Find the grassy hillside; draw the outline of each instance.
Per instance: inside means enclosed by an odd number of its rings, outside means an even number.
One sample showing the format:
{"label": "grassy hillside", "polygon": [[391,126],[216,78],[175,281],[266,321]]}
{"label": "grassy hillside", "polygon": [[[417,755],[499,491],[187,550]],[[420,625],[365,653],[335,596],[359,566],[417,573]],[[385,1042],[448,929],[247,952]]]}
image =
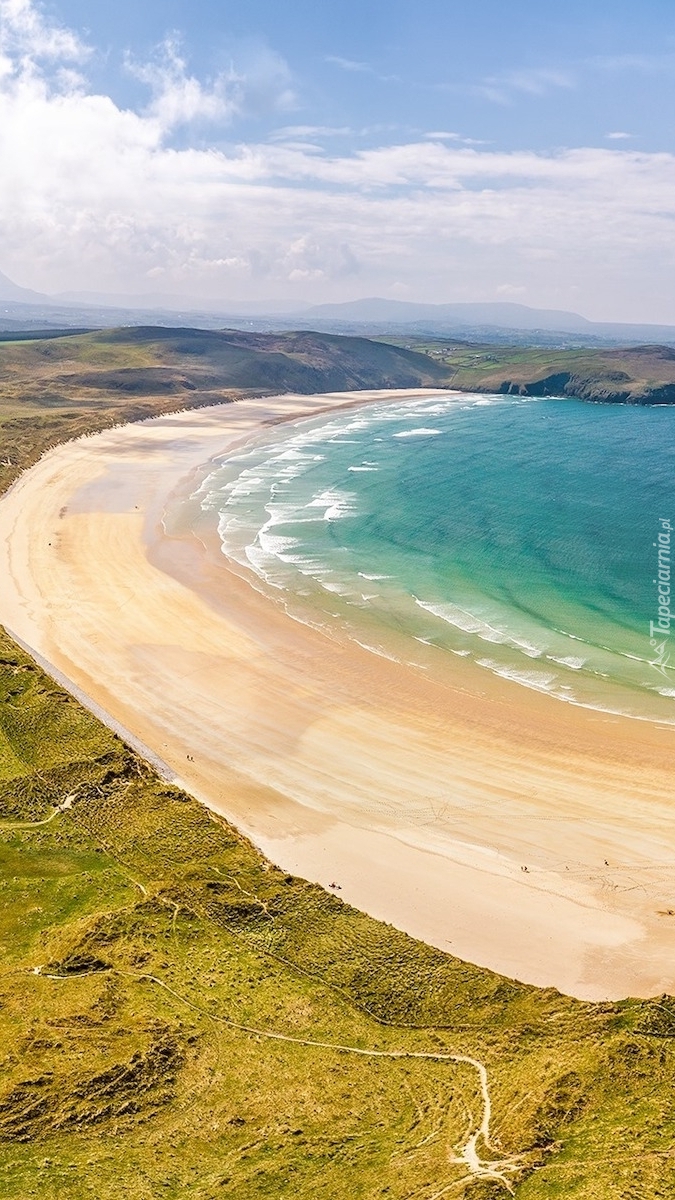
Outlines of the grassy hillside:
{"label": "grassy hillside", "polygon": [[[124,1198],[295,1200],[439,1200],[443,1196],[482,1200],[515,1194],[521,1200],[650,1200],[671,1195],[675,1149],[675,1004],[671,999],[591,1006],[504,979],[429,948],[345,906],[338,898],[275,869],[235,830],[163,780],[53,682],[6,635],[0,635],[0,1195],[5,1200],[117,1200]],[[52,441],[68,436],[73,412],[93,426],[127,409],[109,398],[100,407],[40,401],[37,381],[25,436],[26,457],[37,454],[47,417]],[[484,1083],[492,1106],[488,1145],[479,1131],[485,1112]],[[119,353],[120,342],[95,343],[91,354]],[[118,356],[109,369],[126,369]]]}
{"label": "grassy hillside", "polygon": [[437,366],[446,370],[446,385],[469,391],[483,391],[534,396],[569,396],[589,401],[636,404],[675,403],[675,350],[669,347],[645,346],[623,349],[583,350],[560,350],[471,345],[444,340],[421,339],[405,340],[415,351],[426,353]]}
{"label": "grassy hillside", "polygon": [[[447,1193],[479,1197],[509,1195],[500,1178],[472,1178],[459,1153],[483,1116],[478,1070],[433,1055],[462,1054],[484,1062],[493,1109],[491,1150],[479,1141],[478,1152],[523,1198],[662,1197],[675,1134],[673,1107],[675,1009],[670,1001],[589,1006],[508,981],[426,947],[271,866],[233,829],[163,781],[53,683],[5,638],[0,646],[0,825],[2,974],[0,980],[0,1196],[20,1200],[26,1197],[209,1197],[435,1197]],[[429,1058],[385,1058],[382,1050],[429,1054]],[[379,1052],[375,1056],[347,1053],[338,1046]]]}
{"label": "grassy hillside", "polygon": [[0,436],[2,440],[0,487],[5,487],[50,444],[62,437],[66,424],[72,436],[120,422],[135,420],[180,408],[193,407],[245,396],[292,391],[302,393],[370,388],[430,386],[441,384],[447,373],[445,368],[424,355],[365,339],[308,333],[270,335],[152,327],[112,330],[76,335],[56,335],[38,339],[0,342]]}

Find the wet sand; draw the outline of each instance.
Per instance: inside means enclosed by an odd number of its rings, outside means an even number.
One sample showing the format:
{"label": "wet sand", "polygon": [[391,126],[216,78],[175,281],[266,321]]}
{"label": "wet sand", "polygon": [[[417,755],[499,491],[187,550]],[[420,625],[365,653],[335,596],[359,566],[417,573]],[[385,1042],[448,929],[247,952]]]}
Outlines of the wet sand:
{"label": "wet sand", "polygon": [[452,658],[445,678],[434,678],[298,623],[229,568],[216,539],[166,535],[161,521],[170,495],[188,488],[211,458],[274,422],[382,397],[382,392],[245,401],[128,426],[55,448],[0,501],[1,622],[139,746],[161,761],[172,778],[241,828],[281,867],[326,885],[337,882],[343,899],[435,945],[512,977],[592,999],[675,991],[675,876],[674,729],[563,704]]}

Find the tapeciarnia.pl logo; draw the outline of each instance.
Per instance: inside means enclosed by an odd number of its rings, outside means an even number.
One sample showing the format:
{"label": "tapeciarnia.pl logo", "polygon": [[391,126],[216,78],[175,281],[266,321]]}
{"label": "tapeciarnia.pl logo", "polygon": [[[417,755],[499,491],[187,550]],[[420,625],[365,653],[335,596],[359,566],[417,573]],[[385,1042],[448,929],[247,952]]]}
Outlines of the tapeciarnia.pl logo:
{"label": "tapeciarnia.pl logo", "polygon": [[656,656],[649,664],[665,677],[670,658],[670,651],[667,644],[671,629],[671,623],[675,618],[671,610],[671,539],[673,528],[670,520],[661,518],[659,524],[658,540],[652,544],[657,551],[657,576],[652,582],[657,585],[657,604],[658,616],[656,621],[650,620],[650,646],[656,651]]}

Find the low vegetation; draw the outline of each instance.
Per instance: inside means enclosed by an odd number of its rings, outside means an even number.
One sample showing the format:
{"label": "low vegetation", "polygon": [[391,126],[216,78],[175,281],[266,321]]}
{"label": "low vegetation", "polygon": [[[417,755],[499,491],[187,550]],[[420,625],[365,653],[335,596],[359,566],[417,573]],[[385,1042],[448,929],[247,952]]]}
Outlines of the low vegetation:
{"label": "low vegetation", "polygon": [[435,364],[446,371],[446,386],[468,391],[535,396],[566,396],[594,402],[638,404],[675,404],[675,349],[663,346],[643,346],[615,349],[547,349],[471,344],[449,340],[421,338],[391,339],[392,343],[404,345],[413,351],[427,354]]}
{"label": "low vegetation", "polygon": [[[675,1002],[669,999],[590,1005],[508,980],[432,949],[352,909],[321,889],[279,871],[233,828],[162,778],[57,685],[5,634],[0,634],[0,1194],[4,1200],[114,1200],[134,1198],[293,1200],[438,1200],[444,1196],[487,1200],[514,1194],[522,1200],[653,1200],[674,1195],[675,1125]],[[52,442],[69,436],[73,410],[86,429],[129,414],[124,404],[40,403],[40,382],[28,396],[34,440],[25,432],[25,462],[39,453],[45,416]],[[485,1081],[492,1110],[486,1140]],[[14,404],[23,403],[16,373]]]}

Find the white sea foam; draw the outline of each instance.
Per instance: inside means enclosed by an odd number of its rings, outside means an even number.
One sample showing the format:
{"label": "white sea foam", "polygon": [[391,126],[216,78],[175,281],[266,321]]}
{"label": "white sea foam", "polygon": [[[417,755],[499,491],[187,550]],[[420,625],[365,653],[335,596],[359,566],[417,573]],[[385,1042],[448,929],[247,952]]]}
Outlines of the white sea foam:
{"label": "white sea foam", "polygon": [[264,527],[265,528],[295,520],[298,514],[298,505],[295,503],[275,499],[264,506],[269,518]]}
{"label": "white sea foam", "polygon": [[401,663],[402,660],[395,656],[385,651],[380,647],[373,646],[362,642],[357,639],[354,639],[360,647],[370,652],[395,663]]}
{"label": "white sea foam", "polygon": [[587,660],[586,659],[572,656],[563,657],[559,657],[552,655],[546,655],[550,660],[564,666],[566,666],[574,670],[580,670],[585,664]]}
{"label": "white sea foam", "polygon": [[427,428],[418,428],[413,430],[401,431],[393,434],[393,438],[406,438],[424,436],[424,437],[441,435],[442,431],[437,429]]}
{"label": "white sea foam", "polygon": [[324,520],[331,521],[344,518],[354,514],[356,506],[356,496],[352,493],[343,492],[337,489],[328,489],[312,499],[307,507],[314,508],[324,508]]}
{"label": "white sea foam", "polygon": [[251,475],[246,472],[233,481],[225,485],[222,491],[228,494],[228,502],[232,499],[236,500],[245,497],[249,497],[266,484],[266,480],[262,476]]}
{"label": "white sea foam", "polygon": [[380,469],[376,466],[364,465],[360,465],[358,466],[349,466],[347,471],[356,473],[361,472],[376,472]]}
{"label": "white sea foam", "polygon": [[426,416],[430,416],[439,415],[443,416],[448,414],[453,408],[457,407],[456,401],[451,403],[445,402],[438,403],[434,402],[425,402],[416,406],[416,410]]}
{"label": "white sea foam", "polygon": [[544,649],[517,635],[498,628],[457,605],[450,603],[431,604],[414,597],[417,605],[463,632],[478,636],[482,640],[497,645],[504,645],[516,650],[531,659],[540,659],[544,653]]}
{"label": "white sea foam", "polygon": [[257,536],[257,540],[262,550],[269,554],[279,558],[283,558],[285,552],[301,544],[298,539],[290,536],[276,535],[264,528],[259,531]]}
{"label": "white sea foam", "polygon": [[543,653],[542,649],[512,636],[508,640],[509,644],[515,647],[528,657],[533,659],[540,658]]}
{"label": "white sea foam", "polygon": [[444,621],[465,632],[478,635],[484,640],[500,644],[504,644],[510,641],[508,635],[478,618],[469,612],[451,603],[432,604],[414,597],[416,604],[421,608]]}
{"label": "white sea foam", "polygon": [[492,671],[500,676],[536,690],[551,691],[551,684],[555,682],[557,677],[554,673],[548,673],[536,671],[525,671],[507,666],[490,659],[476,659],[477,664]]}
{"label": "white sea foam", "polygon": [[288,556],[284,561],[297,568],[301,575],[311,578],[320,583],[324,576],[329,576],[332,572],[331,566],[320,560],[307,555],[308,556]]}
{"label": "white sea foam", "polygon": [[275,557],[269,554],[259,546],[255,544],[251,544],[245,547],[245,555],[246,561],[260,577],[268,584],[280,590],[284,590],[284,585],[273,575],[269,569],[271,559],[273,563],[277,561]]}
{"label": "white sea foam", "polygon": [[331,593],[343,596],[348,596],[353,594],[352,589],[330,579],[320,578],[318,581],[323,589]]}

